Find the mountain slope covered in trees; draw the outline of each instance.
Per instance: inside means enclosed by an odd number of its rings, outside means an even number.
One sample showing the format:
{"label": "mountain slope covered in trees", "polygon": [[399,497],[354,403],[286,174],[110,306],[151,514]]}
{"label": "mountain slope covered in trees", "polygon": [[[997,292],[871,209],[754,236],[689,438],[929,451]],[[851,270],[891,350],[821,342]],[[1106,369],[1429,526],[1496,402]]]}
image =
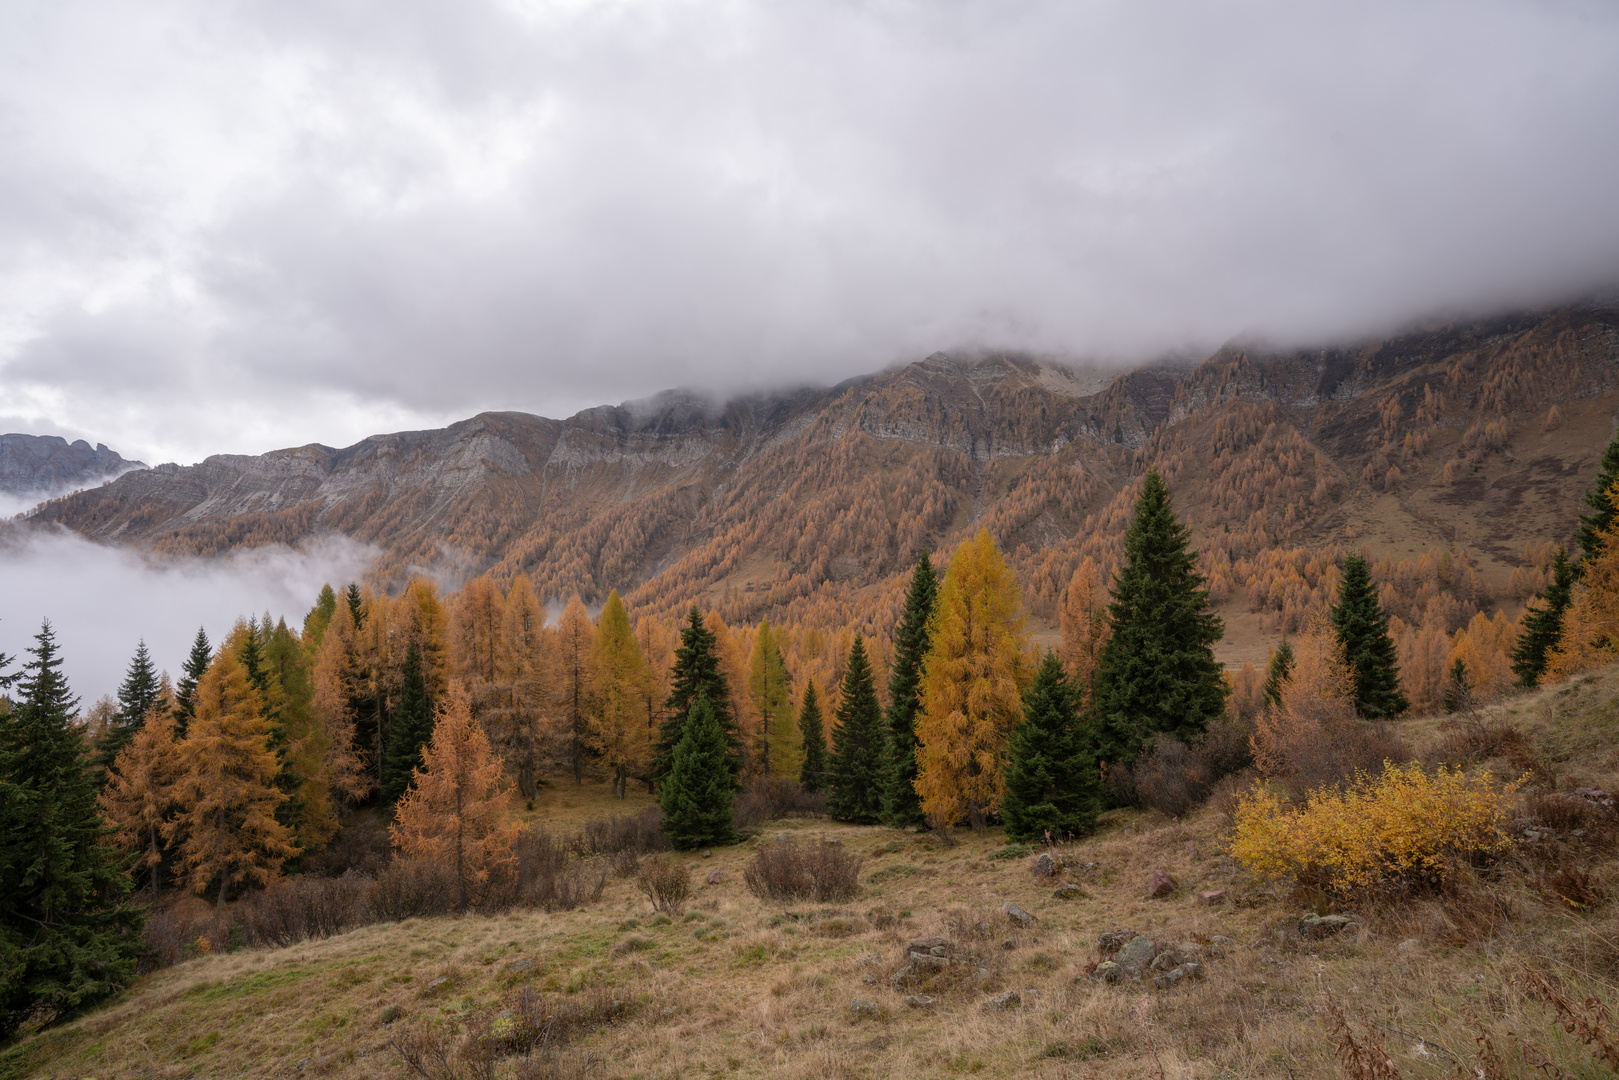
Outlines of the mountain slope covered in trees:
{"label": "mountain slope covered in trees", "polygon": [[377,583],[393,587],[423,569],[451,577],[528,574],[541,598],[599,603],[616,587],[634,609],[670,616],[696,601],[739,623],[759,618],[888,627],[897,614],[906,573],[922,550],[941,554],[981,527],[1006,551],[1037,624],[1054,627],[1063,590],[1086,555],[1110,571],[1142,475],[1156,467],[1176,493],[1217,605],[1254,616],[1233,621],[1232,634],[1287,631],[1329,592],[1339,548],[1367,548],[1378,580],[1401,585],[1391,613],[1412,625],[1462,626],[1477,612],[1517,604],[1544,583],[1554,543],[1565,540],[1619,410],[1619,307],[1593,305],[1429,327],[1351,347],[1290,351],[1233,343],[1198,365],[1144,367],[1108,378],[1014,355],[955,358],[943,354],[837,387],[741,398],[719,406],[679,392],[558,421],[517,413],[486,413],[441,430],[378,435],[341,450],[316,445],[140,472],[51,503],[37,517],[94,538],[195,555],[339,532],[380,546]]}

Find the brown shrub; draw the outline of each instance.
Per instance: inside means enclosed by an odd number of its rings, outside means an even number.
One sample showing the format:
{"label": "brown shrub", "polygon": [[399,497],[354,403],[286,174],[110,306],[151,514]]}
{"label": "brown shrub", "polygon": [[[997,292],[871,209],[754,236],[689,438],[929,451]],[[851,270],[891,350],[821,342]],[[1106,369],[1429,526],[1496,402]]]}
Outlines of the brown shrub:
{"label": "brown shrub", "polygon": [[334,935],[352,926],[372,921],[369,900],[371,881],[358,873],[351,871],[338,878],[303,876],[279,881],[263,892],[253,895],[239,907],[246,938],[250,944],[278,947]]}
{"label": "brown shrub", "polygon": [[379,921],[397,921],[407,918],[447,913],[455,908],[455,891],[453,874],[433,860],[399,858],[389,865],[370,884],[368,904],[372,918]]}
{"label": "brown shrub", "polygon": [[858,888],[858,876],[863,860],[844,851],[841,847],[827,844],[803,845],[793,842],[777,842],[760,849],[742,872],[748,891],[761,898],[784,902],[807,900],[826,902],[846,899],[854,895]]}
{"label": "brown shrub", "polygon": [[806,792],[796,781],[780,778],[760,778],[753,781],[733,801],[734,822],[737,829],[747,829],[766,821],[792,817],[820,816],[825,814],[826,794]]}
{"label": "brown shrub", "polygon": [[570,996],[546,996],[525,984],[504,1010],[484,1010],[460,1020],[399,1025],[387,1042],[413,1074],[436,1080],[483,1080],[505,1074],[501,1064],[508,1059],[517,1058],[516,1076],[521,1080],[553,1080],[584,1075],[586,1064],[565,1055],[566,1045],[581,1034],[594,1031],[630,1016],[634,1004],[601,989]]}
{"label": "brown shrub", "polygon": [[1160,738],[1146,758],[1132,770],[1135,794],[1138,801],[1170,817],[1179,818],[1205,800],[1212,790],[1208,765],[1201,755],[1180,741],[1170,738]]}
{"label": "brown shrub", "polygon": [[668,851],[671,846],[662,828],[662,809],[653,805],[636,814],[588,820],[568,842],[567,849],[580,857],[629,853],[644,854]]}
{"label": "brown shrub", "polygon": [[641,863],[636,876],[638,885],[652,903],[655,910],[673,916],[679,916],[691,892],[691,876],[686,867],[660,859],[650,859]]}
{"label": "brown shrub", "polygon": [[234,910],[223,909],[193,896],[186,896],[151,914],[143,931],[143,938],[148,950],[147,966],[152,968],[169,966],[195,956],[223,950],[228,947],[235,918]]}

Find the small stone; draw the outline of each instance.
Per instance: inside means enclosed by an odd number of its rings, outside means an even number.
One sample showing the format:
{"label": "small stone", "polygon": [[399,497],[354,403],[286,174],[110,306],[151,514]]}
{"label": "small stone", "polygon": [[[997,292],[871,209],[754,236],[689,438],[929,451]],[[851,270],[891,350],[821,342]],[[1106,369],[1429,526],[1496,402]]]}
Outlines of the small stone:
{"label": "small stone", "polygon": [[1202,964],[1194,962],[1188,962],[1180,966],[1181,970],[1187,979],[1193,979],[1202,977]]}
{"label": "small stone", "polygon": [[867,985],[874,985],[876,981],[875,975],[868,974],[863,977],[863,982]]}
{"label": "small stone", "polygon": [[1091,974],[1091,978],[1096,981],[1110,983],[1120,982],[1124,977],[1124,970],[1117,962],[1105,960],[1098,964]]}
{"label": "small stone", "polygon": [[706,859],[712,857],[712,851],[709,849],[705,849],[701,851],[701,857]]}
{"label": "small stone", "polygon": [[1053,893],[1053,897],[1062,900],[1071,900],[1084,897],[1086,894],[1083,888],[1077,884],[1071,883],[1058,887]]}
{"label": "small stone", "polygon": [[858,957],[856,962],[864,965],[881,963],[881,954],[877,952],[871,952]]}
{"label": "small stone", "polygon": [[1587,787],[1579,787],[1572,793],[1576,796],[1610,811],[1615,808],[1615,799],[1611,793],[1602,789]]}
{"label": "small stone", "polygon": [[880,1008],[877,1003],[863,999],[856,998],[851,1000],[849,1008],[850,1015],[855,1018],[868,1017],[874,1017],[880,1014]]}
{"label": "small stone", "polygon": [[1024,926],[1032,926],[1037,921],[1035,917],[1011,901],[1007,901],[1002,904],[1001,910],[1010,920]]}
{"label": "small stone", "polygon": [[1237,944],[1235,940],[1225,936],[1219,935],[1210,936],[1210,948],[1215,951],[1217,955],[1223,955],[1227,952],[1235,950]]}
{"label": "small stone", "polygon": [[911,1008],[928,1009],[934,1006],[934,1000],[931,996],[925,995],[912,995],[904,997],[904,1004]]}
{"label": "small stone", "polygon": [[823,840],[823,845],[829,847],[842,847],[843,843],[841,839],[833,838]]}
{"label": "small stone", "polygon": [[1170,895],[1176,890],[1177,886],[1176,882],[1168,872],[1160,868],[1152,871],[1147,886],[1146,894],[1148,898],[1162,898]]}
{"label": "small stone", "polygon": [[931,935],[913,939],[907,944],[906,951],[910,953],[928,953],[937,948],[948,948],[949,940],[943,936]]}
{"label": "small stone", "polygon": [[1099,950],[1106,956],[1116,952],[1124,945],[1138,936],[1135,931],[1127,929],[1117,929],[1099,934],[1097,945]]}
{"label": "small stone", "polygon": [[1183,849],[1185,856],[1191,859],[1196,859],[1199,853],[1196,842],[1192,840],[1187,840],[1184,845]]}
{"label": "small stone", "polygon": [[1179,966],[1175,954],[1168,949],[1154,957],[1148,966],[1149,970],[1158,973],[1162,973]]}
{"label": "small stone", "polygon": [[427,989],[430,991],[434,990],[445,984],[449,981],[447,976],[440,975],[431,980],[427,985]]}
{"label": "small stone", "polygon": [[1008,951],[1015,950],[1018,946],[1018,942],[1016,938],[1010,937],[1002,940],[1001,944],[1001,948]]}
{"label": "small stone", "polygon": [[1173,969],[1155,977],[1152,982],[1156,989],[1168,989],[1178,984],[1185,976],[1182,968],[1177,967]]}
{"label": "small stone", "polygon": [[1410,938],[1400,941],[1396,947],[1399,953],[1408,955],[1416,953],[1420,951],[1422,947],[1422,942],[1416,938]]}
{"label": "small stone", "polygon": [[788,842],[791,838],[789,834],[785,832],[778,832],[773,839],[776,842]]}
{"label": "small stone", "polygon": [[514,973],[525,971],[535,966],[533,958],[524,958],[514,962],[508,966],[508,971]]}
{"label": "small stone", "polygon": [[1036,861],[1035,870],[1038,875],[1049,877],[1054,876],[1058,873],[1059,863],[1050,853],[1046,852],[1039,855]]}
{"label": "small stone", "polygon": [[1299,930],[1303,936],[1311,938],[1323,938],[1341,932],[1356,921],[1349,916],[1338,914],[1322,916],[1311,913],[1300,919]]}
{"label": "small stone", "polygon": [[1215,906],[1223,904],[1226,899],[1226,890],[1207,890],[1198,893],[1198,902],[1205,906]]}
{"label": "small stone", "polygon": [[989,1008],[1004,1010],[1020,1007],[1022,1002],[1020,993],[1015,990],[1008,990],[986,999],[985,1006]]}
{"label": "small stone", "polygon": [[1131,977],[1139,977],[1144,969],[1153,961],[1156,952],[1154,944],[1145,934],[1134,938],[1120,949],[1115,958],[1119,966]]}
{"label": "small stone", "polygon": [[723,870],[716,868],[707,873],[706,880],[708,885],[718,885],[724,882],[725,876]]}

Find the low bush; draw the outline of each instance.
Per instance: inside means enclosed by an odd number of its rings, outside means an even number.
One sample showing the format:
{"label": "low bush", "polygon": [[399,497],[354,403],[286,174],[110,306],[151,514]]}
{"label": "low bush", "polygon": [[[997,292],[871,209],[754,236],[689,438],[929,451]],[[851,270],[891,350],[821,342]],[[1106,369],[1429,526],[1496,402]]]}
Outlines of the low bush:
{"label": "low bush", "polygon": [[1492,862],[1511,848],[1513,784],[1498,786],[1490,773],[1469,774],[1442,766],[1430,774],[1417,765],[1386,764],[1379,774],[1362,774],[1342,789],[1320,788],[1301,806],[1292,806],[1269,787],[1256,786],[1237,801],[1233,833],[1228,839],[1230,853],[1254,872],[1339,896],[1432,891],[1451,881],[1462,867]]}
{"label": "low bush", "polygon": [[670,851],[670,843],[662,828],[663,811],[653,805],[636,814],[588,820],[568,842],[568,850],[581,857],[629,853],[642,854]]}
{"label": "low bush", "polygon": [[1160,738],[1146,758],[1132,771],[1136,797],[1141,803],[1177,819],[1206,800],[1212,791],[1209,766],[1201,755],[1185,744],[1172,738]]}
{"label": "low bush", "polygon": [[655,911],[672,916],[679,916],[691,892],[691,875],[687,868],[678,864],[659,859],[649,859],[642,862],[637,872],[637,884],[652,903]]}
{"label": "low bush", "polygon": [[811,900],[824,902],[848,899],[858,890],[858,878],[863,859],[849,854],[840,847],[826,844],[804,845],[793,842],[777,842],[762,848],[743,870],[744,884],[755,896],[780,902]]}
{"label": "low bush", "polygon": [[766,821],[790,817],[820,816],[825,814],[826,793],[808,793],[797,783],[788,779],[778,778],[764,779],[753,780],[733,801],[734,826],[738,829],[747,829]]}
{"label": "low bush", "polygon": [[371,921],[371,891],[375,882],[356,872],[351,871],[338,878],[303,876],[281,880],[264,892],[253,895],[240,906],[246,939],[252,944],[276,947],[332,936],[352,926]]}
{"label": "low bush", "polygon": [[368,896],[370,918],[375,921],[398,921],[408,918],[447,913],[454,908],[455,884],[451,871],[432,860],[399,858],[390,864],[372,880]]}

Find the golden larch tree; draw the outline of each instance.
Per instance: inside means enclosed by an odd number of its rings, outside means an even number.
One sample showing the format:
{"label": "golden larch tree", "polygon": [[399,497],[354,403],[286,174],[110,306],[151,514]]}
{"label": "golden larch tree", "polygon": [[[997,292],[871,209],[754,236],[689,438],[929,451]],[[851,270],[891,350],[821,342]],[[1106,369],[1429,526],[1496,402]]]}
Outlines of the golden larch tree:
{"label": "golden larch tree", "polygon": [[526,575],[518,574],[508,589],[496,658],[497,704],[485,718],[486,727],[500,750],[516,771],[519,789],[525,799],[533,800],[538,793],[538,767],[556,738],[547,721],[551,704],[553,677],[551,657],[552,633],[545,628],[546,615]]}
{"label": "golden larch tree", "polygon": [[449,656],[451,673],[468,691],[475,717],[491,704],[497,693],[497,677],[499,644],[504,625],[505,600],[488,575],[481,575],[467,582],[454,598],[449,621]]}
{"label": "golden larch tree", "polygon": [[[1619,516],[1597,534],[1597,550],[1582,561],[1582,578],[1574,587],[1571,601],[1564,615],[1562,630],[1558,643],[1549,653],[1543,684],[1554,682],[1585,670],[1613,663],[1619,656]],[[1608,494],[1609,500],[1619,507],[1619,483]]]}
{"label": "golden larch tree", "polygon": [[147,869],[154,903],[160,898],[160,870],[166,848],[164,826],[179,807],[177,784],[180,774],[172,717],[172,697],[166,697],[148,712],[133,740],[118,753],[100,799],[108,824],[118,829],[113,840],[123,850],[136,855],[136,866]]}
{"label": "golden larch tree", "polygon": [[596,631],[580,598],[576,596],[570,600],[559,621],[555,632],[553,648],[555,679],[554,690],[558,722],[564,754],[577,783],[582,783],[589,744],[590,659]]}
{"label": "golden larch tree", "polygon": [[478,887],[510,870],[515,862],[513,847],[522,825],[507,818],[507,794],[501,785],[504,763],[492,750],[488,737],[473,718],[465,689],[456,681],[451,683],[437,710],[433,734],[405,795],[397,805],[396,819],[391,828],[392,841],[407,857],[433,860],[448,869],[455,881],[457,909],[466,910]]}
{"label": "golden larch tree", "polygon": [[1095,560],[1087,555],[1073,574],[1066,590],[1060,616],[1061,640],[1059,656],[1072,683],[1081,692],[1081,706],[1089,703],[1091,678],[1109,632],[1107,616],[1108,594]]}
{"label": "golden larch tree", "polygon": [[317,743],[323,750],[323,764],[327,783],[334,797],[347,801],[361,798],[369,791],[370,779],[362,752],[356,744],[354,706],[359,676],[356,670],[355,624],[347,603],[340,599],[317,647],[313,668],[312,720]]}
{"label": "golden larch tree", "polygon": [[218,881],[218,903],[223,906],[233,885],[262,886],[279,874],[282,863],[296,853],[290,831],[275,818],[276,809],[288,798],[274,787],[279,764],[269,745],[270,731],[241,661],[229,653],[221,653],[210,665],[195,690],[195,712],[177,754],[181,772],[176,791],[183,811],[168,823],[169,839],[182,836],[180,851],[191,886],[199,892]]}
{"label": "golden larch tree", "polygon": [[752,733],[759,770],[764,776],[792,778],[797,775],[801,757],[790,687],[776,631],[765,618],[756,630],[750,656],[747,686],[755,729]]}
{"label": "golden larch tree", "polygon": [[985,816],[998,809],[1002,788],[1002,758],[1010,732],[1022,715],[1022,694],[1030,677],[1025,651],[1024,621],[1017,582],[987,530],[957,548],[945,575],[929,625],[930,644],[919,689],[920,710],[916,720],[918,774],[916,787],[925,815],[938,826],[948,826],[965,819],[975,828],[983,828]]}
{"label": "golden larch tree", "polygon": [[590,727],[589,744],[613,773],[614,793],[624,799],[630,776],[643,775],[650,758],[651,742],[646,706],[651,678],[617,590],[611,591],[600,615],[588,667]]}

